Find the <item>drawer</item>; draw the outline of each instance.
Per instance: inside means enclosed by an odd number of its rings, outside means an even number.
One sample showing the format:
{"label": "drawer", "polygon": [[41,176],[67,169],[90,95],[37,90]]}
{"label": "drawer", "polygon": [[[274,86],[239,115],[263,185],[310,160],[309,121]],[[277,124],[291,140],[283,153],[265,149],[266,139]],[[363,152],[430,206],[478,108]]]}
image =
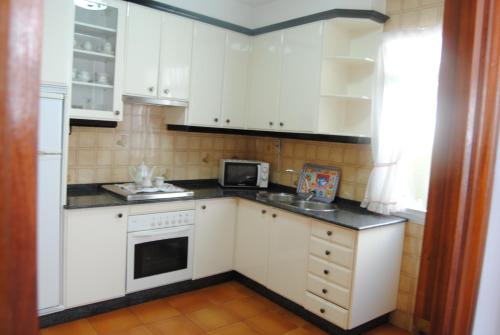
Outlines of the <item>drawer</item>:
{"label": "drawer", "polygon": [[348,248],[319,239],[315,237],[311,237],[310,250],[310,254],[345,267],[352,270],[353,256],[353,250]]}
{"label": "drawer", "polygon": [[309,272],[319,277],[348,289],[351,287],[351,279],[352,271],[339,266],[314,256],[309,256]]}
{"label": "drawer", "polygon": [[338,227],[332,224],[326,224],[318,222],[312,222],[312,235],[325,240],[345,246],[353,249],[355,242],[355,232],[351,230]]}
{"label": "drawer", "polygon": [[309,274],[307,282],[307,290],[311,292],[320,297],[347,309],[349,309],[350,301],[350,294],[349,290],[342,287],[329,282],[313,275]]}
{"label": "drawer", "polygon": [[348,319],[348,311],[345,309],[316,296],[312,293],[306,292],[305,308],[315,314],[344,329],[347,329]]}

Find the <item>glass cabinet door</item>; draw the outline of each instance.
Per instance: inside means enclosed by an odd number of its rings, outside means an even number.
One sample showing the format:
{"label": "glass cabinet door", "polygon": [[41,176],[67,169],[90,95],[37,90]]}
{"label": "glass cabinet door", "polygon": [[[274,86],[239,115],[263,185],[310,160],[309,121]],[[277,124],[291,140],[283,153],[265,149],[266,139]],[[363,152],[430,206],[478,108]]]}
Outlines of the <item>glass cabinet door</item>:
{"label": "glass cabinet door", "polygon": [[74,28],[72,85],[71,94],[71,117],[106,120],[121,120],[122,116],[121,87],[123,43],[125,11],[126,5],[122,2],[110,0],[75,0],[75,17]]}

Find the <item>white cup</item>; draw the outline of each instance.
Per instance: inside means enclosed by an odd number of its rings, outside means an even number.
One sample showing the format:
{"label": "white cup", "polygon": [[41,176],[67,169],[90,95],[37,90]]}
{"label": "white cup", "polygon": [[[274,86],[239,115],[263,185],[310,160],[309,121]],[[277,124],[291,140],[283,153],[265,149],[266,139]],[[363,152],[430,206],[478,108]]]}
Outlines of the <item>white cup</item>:
{"label": "white cup", "polygon": [[87,71],[83,70],[78,72],[77,79],[80,81],[86,82],[90,81],[90,73]]}
{"label": "white cup", "polygon": [[85,41],[83,44],[83,49],[87,50],[88,51],[92,51],[93,47],[92,43],[89,41]]}
{"label": "white cup", "polygon": [[107,73],[96,73],[95,76],[96,81],[99,83],[103,84],[107,84],[108,82],[108,78]]}
{"label": "white cup", "polygon": [[154,178],[154,186],[158,188],[160,188],[164,186],[165,178],[161,176],[158,176]]}
{"label": "white cup", "polygon": [[110,42],[106,42],[106,44],[105,42],[102,48],[102,51],[106,53],[112,53],[112,44]]}

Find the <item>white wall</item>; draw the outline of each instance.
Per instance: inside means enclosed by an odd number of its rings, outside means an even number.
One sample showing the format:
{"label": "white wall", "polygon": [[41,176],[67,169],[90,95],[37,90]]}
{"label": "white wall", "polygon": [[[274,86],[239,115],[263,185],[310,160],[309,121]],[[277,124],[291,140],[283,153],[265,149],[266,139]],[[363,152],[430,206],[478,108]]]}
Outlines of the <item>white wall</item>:
{"label": "white wall", "polygon": [[270,3],[258,6],[251,6],[241,3],[236,0],[157,0],[157,1],[191,11],[243,26],[249,28],[256,28],[328,10],[337,8],[358,9],[374,9],[385,13],[385,6],[386,0],[282,0],[276,0]]}
{"label": "white wall", "polygon": [[500,264],[498,260],[500,253],[500,140],[499,140],[496,165],[494,186],[487,238],[480,286],[473,331],[473,335],[500,335]]}

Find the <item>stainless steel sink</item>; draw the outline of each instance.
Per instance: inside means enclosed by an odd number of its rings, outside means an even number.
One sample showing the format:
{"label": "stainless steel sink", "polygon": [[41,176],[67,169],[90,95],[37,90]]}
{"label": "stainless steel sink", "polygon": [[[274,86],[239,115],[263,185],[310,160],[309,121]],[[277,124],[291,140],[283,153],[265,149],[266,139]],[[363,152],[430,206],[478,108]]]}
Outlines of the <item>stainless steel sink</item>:
{"label": "stainless steel sink", "polygon": [[291,203],[290,205],[304,210],[313,211],[318,211],[325,212],[336,211],[337,209],[338,208],[334,205],[329,203],[324,203],[315,201],[299,200]]}
{"label": "stainless steel sink", "polygon": [[336,206],[332,204],[313,201],[304,200],[299,196],[295,194],[285,193],[272,193],[262,192],[257,195],[258,200],[259,199],[277,203],[283,205],[308,211],[325,212],[331,212],[337,210]]}
{"label": "stainless steel sink", "polygon": [[301,199],[298,195],[286,193],[259,193],[258,196],[259,199],[267,200],[267,201],[283,203],[289,204],[295,201],[299,201]]}

